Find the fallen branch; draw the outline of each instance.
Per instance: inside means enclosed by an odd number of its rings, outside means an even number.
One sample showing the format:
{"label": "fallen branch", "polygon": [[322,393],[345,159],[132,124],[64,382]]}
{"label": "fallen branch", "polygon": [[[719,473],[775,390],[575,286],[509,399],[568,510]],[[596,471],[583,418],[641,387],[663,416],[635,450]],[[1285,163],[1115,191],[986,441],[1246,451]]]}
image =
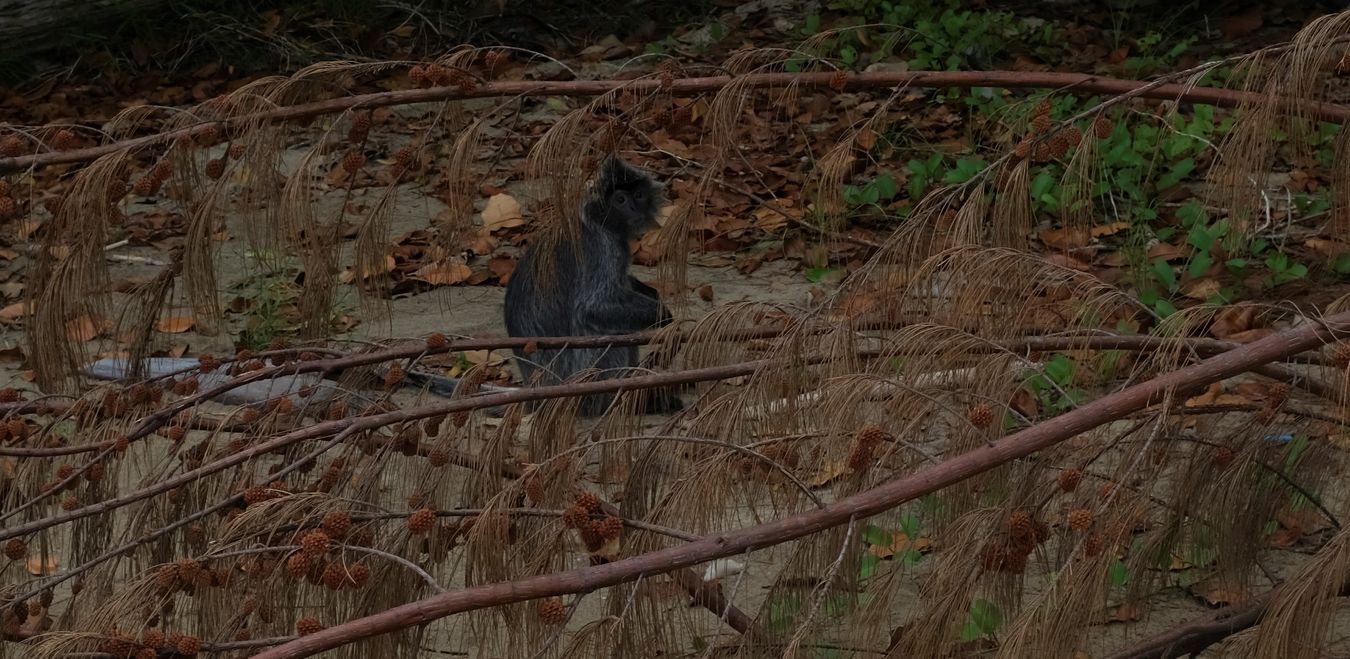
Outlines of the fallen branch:
{"label": "fallen branch", "polygon": [[[361,108],[365,109],[419,103],[502,97],[568,96],[575,97],[598,96],[623,89],[639,94],[661,92],[681,96],[717,91],[734,83],[745,88],[761,89],[784,88],[858,90],[906,87],[939,88],[996,87],[1010,89],[1047,89],[1083,95],[1101,94],[1122,95],[1134,92],[1141,98],[1206,104],[1229,108],[1262,101],[1263,94],[1174,83],[1161,84],[1076,73],[999,71],[909,71],[860,73],[772,73],[676,79],[667,84],[660,79],[571,81],[505,81],[485,83],[471,89],[450,86],[369,93],[294,105],[92,147],[0,158],[0,173],[54,165],[89,161],[118,151],[145,149],[214,130],[227,132],[238,127],[299,120]],[[1350,118],[1350,108],[1335,104],[1294,99],[1288,102],[1306,116],[1322,121],[1343,122]],[[1278,52],[1279,47],[1261,52]]]}
{"label": "fallen branch", "polygon": [[[1258,623],[1281,588],[1277,587],[1241,603],[1226,607],[1207,617],[1188,621],[1138,642],[1122,650],[1109,655],[1104,659],[1171,659],[1184,656],[1194,656],[1216,643]],[[1342,587],[1341,596],[1350,595],[1350,583]]]}
{"label": "fallen branch", "polygon": [[1008,462],[1026,456],[1166,399],[1301,351],[1311,349],[1350,330],[1350,313],[1344,313],[1267,337],[1231,351],[1103,397],[1071,411],[925,469],[837,501],[821,509],[815,509],[770,522],[705,536],[698,540],[607,564],[450,591],[340,624],[257,654],[257,659],[290,659],[308,656],[367,638],[425,623],[452,614],[538,598],[589,591],[778,544],[881,513],[907,501],[957,483]]}

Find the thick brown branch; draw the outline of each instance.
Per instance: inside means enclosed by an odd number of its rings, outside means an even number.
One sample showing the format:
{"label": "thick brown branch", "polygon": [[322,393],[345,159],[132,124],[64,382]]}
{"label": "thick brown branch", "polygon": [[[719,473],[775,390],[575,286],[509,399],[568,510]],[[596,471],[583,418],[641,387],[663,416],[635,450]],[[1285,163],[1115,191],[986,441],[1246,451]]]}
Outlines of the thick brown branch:
{"label": "thick brown branch", "polygon": [[[520,348],[532,342],[542,348],[569,346],[638,345],[649,343],[655,335],[652,331],[627,335],[562,337],[494,337],[456,340],[434,350],[415,343],[368,352],[264,368],[213,388],[185,398],[169,407],[148,417],[127,436],[130,442],[148,435],[181,411],[230,389],[258,380],[282,375],[337,371],[422,355],[467,350]],[[1242,344],[1203,337],[1179,338],[1118,334],[1075,335],[1034,336],[974,347],[974,351],[1046,352],[1071,349],[1148,351],[1178,347],[1208,357],[1233,349]],[[0,447],[0,456],[31,457],[52,457],[106,450],[115,445],[116,439],[87,444],[55,447]],[[1252,370],[1273,379],[1295,383],[1315,394],[1331,400],[1338,394],[1335,388],[1275,364],[1267,364]],[[60,413],[72,406],[73,400],[43,399],[0,404],[0,414]],[[756,327],[726,333],[721,339],[741,340],[779,336],[786,330],[780,327]],[[247,424],[232,424],[222,427],[215,421],[193,417],[192,428],[223,432],[247,431]],[[1287,362],[1327,365],[1329,361],[1319,353],[1305,353],[1282,360]],[[686,333],[673,340],[682,341],[689,339]],[[863,326],[860,331],[885,328]]]}
{"label": "thick brown branch", "polygon": [[[624,87],[640,94],[661,91],[678,96],[714,92],[734,83],[749,88],[782,88],[790,85],[810,89],[828,89],[837,84],[835,73],[774,73],[677,79],[666,86],[660,79],[572,81],[507,81],[486,83],[468,91],[455,86],[380,92],[318,101],[88,148],[50,152],[0,159],[0,173],[50,165],[83,162],[125,149],[136,150],[147,148],[206,131],[210,127],[227,129],[267,122],[283,122],[342,112],[351,109],[480,98],[542,96],[599,96]],[[1121,95],[1147,87],[1139,97],[1235,107],[1260,101],[1260,94],[1171,83],[1158,84],[1077,73],[997,71],[908,71],[846,74],[845,90],[854,90],[903,87],[946,88],[996,87],[1013,89],[1046,88],[1068,93]],[[1350,117],[1350,107],[1298,99],[1291,102],[1307,116],[1324,121],[1343,122]]]}
{"label": "thick brown branch", "polygon": [[865,518],[1033,453],[1164,400],[1168,395],[1188,391],[1316,346],[1350,329],[1350,313],[1341,313],[1325,320],[1276,334],[1215,357],[1105,396],[1064,414],[912,474],[840,500],[828,506],[730,532],[710,535],[689,543],[601,565],[450,591],[332,627],[255,655],[260,659],[289,659],[308,656],[370,637],[425,623],[451,614],[537,598],[589,591],[637,579],[644,574],[657,574],[790,541],[857,519]]}
{"label": "thick brown branch", "polygon": [[[1105,659],[1172,659],[1178,657],[1197,654],[1218,642],[1256,624],[1264,614],[1281,587],[1277,587],[1242,603],[1226,607],[1207,617],[1188,621],[1143,640],[1110,655]],[[1346,584],[1341,591],[1341,596],[1350,595],[1350,584]]]}

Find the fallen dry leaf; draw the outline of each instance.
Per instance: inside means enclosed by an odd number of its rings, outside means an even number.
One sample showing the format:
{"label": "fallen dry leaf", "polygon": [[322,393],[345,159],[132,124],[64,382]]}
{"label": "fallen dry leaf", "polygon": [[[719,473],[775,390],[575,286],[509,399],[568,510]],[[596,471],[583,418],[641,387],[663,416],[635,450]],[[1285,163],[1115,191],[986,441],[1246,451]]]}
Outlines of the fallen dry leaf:
{"label": "fallen dry leaf", "polygon": [[67,325],[67,332],[68,338],[75,341],[84,342],[90,341],[97,337],[100,331],[99,326],[93,317],[85,315],[70,321]]}
{"label": "fallen dry leaf", "polygon": [[1268,328],[1257,328],[1235,333],[1229,335],[1225,339],[1238,343],[1249,343],[1266,337],[1274,334],[1275,330]]}
{"label": "fallen dry leaf", "polygon": [[1256,322],[1258,311],[1253,305],[1228,306],[1218,312],[1210,328],[1210,334],[1221,339],[1226,339],[1233,335],[1253,328]]}
{"label": "fallen dry leaf", "polygon": [[1216,575],[1192,585],[1190,589],[1192,593],[1201,598],[1209,605],[1215,607],[1237,604],[1246,601],[1250,596],[1244,587],[1230,579]]}
{"label": "fallen dry leaf", "polygon": [[829,483],[848,471],[847,459],[842,458],[832,462],[824,464],[812,477],[805,481],[808,486],[815,487],[819,487]]}
{"label": "fallen dry leaf", "polygon": [[486,255],[494,251],[498,244],[498,240],[494,236],[483,234],[476,234],[467,240],[467,246],[473,254],[479,256]]}
{"label": "fallen dry leaf", "polygon": [[15,321],[26,315],[27,311],[25,302],[17,302],[0,308],[0,321],[9,322]]}
{"label": "fallen dry leaf", "polygon": [[1214,295],[1218,294],[1222,289],[1221,283],[1216,279],[1208,277],[1187,281],[1181,288],[1182,294],[1192,299],[1201,300],[1207,299]]}
{"label": "fallen dry leaf", "polygon": [[508,282],[516,266],[516,259],[509,255],[496,255],[489,260],[487,267],[498,279],[504,285]]}
{"label": "fallen dry leaf", "polygon": [[1304,245],[1313,250],[1326,257],[1335,257],[1350,250],[1350,246],[1343,242],[1318,238],[1312,238],[1305,241]]}
{"label": "fallen dry leaf", "polygon": [[1039,405],[1034,395],[1025,388],[1019,388],[1014,393],[1010,402],[1010,406],[1020,414],[1026,418],[1033,419],[1037,417],[1039,413]]}
{"label": "fallen dry leaf", "polygon": [[1109,621],[1114,622],[1130,622],[1139,620],[1145,612],[1145,608],[1142,603],[1136,602],[1126,602],[1112,610],[1108,617]]}
{"label": "fallen dry leaf", "polygon": [[896,554],[902,553],[912,549],[921,553],[930,550],[933,544],[930,538],[922,537],[912,540],[902,531],[894,531],[891,536],[893,541],[888,545],[872,545],[869,549],[870,553],[880,558],[887,559],[892,557]]}
{"label": "fallen dry leaf", "polygon": [[1082,272],[1090,272],[1091,266],[1087,263],[1068,255],[1059,253],[1051,253],[1044,256],[1047,262]]}
{"label": "fallen dry leaf", "polygon": [[177,316],[173,317],[161,318],[156,324],[156,329],[162,333],[175,334],[185,332],[193,328],[195,322],[193,317],[189,316]]}
{"label": "fallen dry leaf", "polygon": [[1192,250],[1189,245],[1179,246],[1164,242],[1160,242],[1151,247],[1148,251],[1148,257],[1151,259],[1162,259],[1168,261],[1183,259],[1189,256]]}
{"label": "fallen dry leaf", "polygon": [[[1219,404],[1219,400],[1227,395],[1221,383],[1216,382],[1208,386],[1204,392],[1186,400],[1184,405],[1188,407],[1199,407]],[[1244,404],[1246,400],[1240,399],[1238,404]]]}
{"label": "fallen dry leaf", "polygon": [[465,361],[475,365],[495,365],[503,363],[507,359],[503,356],[495,354],[489,350],[468,350],[461,353]]}
{"label": "fallen dry leaf", "polygon": [[1091,240],[1091,232],[1083,228],[1061,228],[1059,229],[1047,229],[1040,232],[1037,237],[1048,247],[1063,250],[1075,249],[1087,246]]}
{"label": "fallen dry leaf", "polygon": [[57,559],[51,556],[44,557],[35,556],[28,559],[26,563],[26,568],[29,574],[33,576],[46,576],[54,573],[59,566]]}
{"label": "fallen dry leaf", "polygon": [[781,229],[787,224],[788,218],[775,210],[762,206],[753,211],[753,222],[756,227],[763,231],[772,233]]}
{"label": "fallen dry leaf", "polygon": [[[375,270],[363,269],[359,279],[367,279],[379,274],[384,274],[393,271],[397,266],[397,262],[393,255],[387,254],[383,260],[383,270]],[[339,280],[345,284],[349,284],[357,279],[357,274],[355,270],[348,266],[339,276]]]}
{"label": "fallen dry leaf", "polygon": [[1096,237],[1110,236],[1119,232],[1130,228],[1131,224],[1127,222],[1116,222],[1108,224],[1096,226],[1091,229],[1091,236]]}
{"label": "fallen dry leaf", "polygon": [[489,198],[481,215],[483,224],[482,232],[489,233],[502,229],[520,226],[525,223],[519,202],[507,193],[494,194]]}
{"label": "fallen dry leaf", "polygon": [[413,273],[412,278],[436,285],[451,285],[463,282],[469,278],[473,273],[472,269],[464,263],[456,261],[435,263],[423,266]]}

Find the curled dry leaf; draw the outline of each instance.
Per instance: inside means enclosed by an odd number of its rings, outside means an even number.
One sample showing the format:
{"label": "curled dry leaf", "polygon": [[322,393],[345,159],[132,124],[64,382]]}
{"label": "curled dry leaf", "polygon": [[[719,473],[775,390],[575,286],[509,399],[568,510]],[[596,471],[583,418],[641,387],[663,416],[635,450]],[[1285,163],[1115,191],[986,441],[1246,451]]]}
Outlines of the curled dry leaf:
{"label": "curled dry leaf", "polygon": [[828,484],[844,474],[848,471],[848,464],[847,459],[840,459],[824,463],[813,476],[805,481],[808,486],[813,487],[820,487]]}
{"label": "curled dry leaf", "polygon": [[1256,328],[1227,335],[1226,339],[1238,343],[1250,343],[1274,334],[1275,330],[1268,328]]}
{"label": "curled dry leaf", "polygon": [[1258,317],[1258,309],[1253,305],[1228,306],[1217,313],[1209,331],[1211,335],[1221,339],[1227,339],[1236,334],[1252,329],[1256,326]]}
{"label": "curled dry leaf", "polygon": [[1218,405],[1242,405],[1252,403],[1250,399],[1244,396],[1228,393],[1222,383],[1213,383],[1204,392],[1185,401],[1185,407],[1200,407]]}

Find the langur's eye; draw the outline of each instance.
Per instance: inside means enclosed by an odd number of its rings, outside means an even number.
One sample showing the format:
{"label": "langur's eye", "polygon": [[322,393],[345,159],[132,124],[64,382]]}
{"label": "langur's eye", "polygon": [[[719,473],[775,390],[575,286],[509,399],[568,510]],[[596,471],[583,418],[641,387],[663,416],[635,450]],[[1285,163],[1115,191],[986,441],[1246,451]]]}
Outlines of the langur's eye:
{"label": "langur's eye", "polygon": [[629,194],[622,190],[616,190],[613,194],[613,205],[620,207],[631,205],[631,199]]}

